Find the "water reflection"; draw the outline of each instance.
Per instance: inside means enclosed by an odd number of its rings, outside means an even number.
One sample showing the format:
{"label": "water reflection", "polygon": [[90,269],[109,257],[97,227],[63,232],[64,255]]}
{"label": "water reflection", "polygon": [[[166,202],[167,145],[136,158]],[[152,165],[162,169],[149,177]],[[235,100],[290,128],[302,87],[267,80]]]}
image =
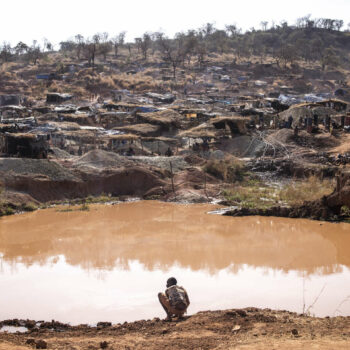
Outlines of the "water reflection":
{"label": "water reflection", "polygon": [[116,267],[126,270],[130,269],[130,261],[138,261],[149,271],[160,269],[165,271],[175,265],[195,271],[204,270],[212,274],[220,270],[229,268],[231,272],[236,273],[245,265],[287,272],[293,270],[308,274],[330,274],[342,271],[342,266],[350,267],[350,225],[321,223],[315,221],[257,217],[241,218],[233,218],[204,214],[215,207],[209,205],[180,205],[147,201],[143,202],[125,203],[113,206],[95,206],[89,211],[59,212],[55,209],[44,210],[0,219],[0,260],[14,266],[20,261],[27,267],[35,263],[40,265],[55,264],[58,256],[64,256],[67,263],[88,270],[97,269],[112,270]]}

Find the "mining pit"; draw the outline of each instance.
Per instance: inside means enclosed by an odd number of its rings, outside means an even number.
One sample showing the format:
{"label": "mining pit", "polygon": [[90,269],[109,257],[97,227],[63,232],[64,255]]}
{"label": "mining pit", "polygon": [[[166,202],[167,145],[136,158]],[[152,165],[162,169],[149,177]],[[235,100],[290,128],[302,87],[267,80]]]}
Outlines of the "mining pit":
{"label": "mining pit", "polygon": [[1,266],[0,285],[5,286],[0,303],[2,318],[10,318],[58,321],[75,325],[86,323],[93,325],[106,320],[116,323],[163,317],[163,311],[158,303],[156,295],[165,288],[165,280],[173,274],[187,290],[193,302],[188,310],[190,315],[202,310],[253,307],[281,309],[320,316],[350,315],[350,303],[339,304],[346,299],[350,285],[350,248],[349,224],[320,223],[315,221],[259,217],[240,218],[224,217],[213,213],[219,206],[208,204],[175,204],[156,201],[136,201],[109,205],[92,205],[88,211],[72,206],[63,206],[2,218],[0,222],[0,256]]}

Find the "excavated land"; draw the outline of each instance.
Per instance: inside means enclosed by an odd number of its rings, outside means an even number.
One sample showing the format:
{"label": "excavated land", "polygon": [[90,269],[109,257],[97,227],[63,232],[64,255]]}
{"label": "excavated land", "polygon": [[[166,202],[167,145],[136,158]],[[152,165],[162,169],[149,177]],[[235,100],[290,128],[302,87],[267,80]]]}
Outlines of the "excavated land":
{"label": "excavated land", "polygon": [[[3,106],[2,112],[1,136],[5,139],[8,131],[19,138],[25,134],[44,136],[48,146],[39,152],[29,151],[19,141],[15,149],[2,149],[0,161],[0,216],[26,211],[58,203],[68,203],[93,197],[122,200],[133,197],[190,203],[220,201],[229,208],[224,215],[237,216],[260,215],[337,221],[348,220],[350,215],[349,131],[341,122],[341,118],[349,115],[349,73],[335,71],[321,72],[319,68],[294,67],[282,69],[271,64],[247,64],[232,63],[232,58],[226,62],[218,60],[209,61],[206,67],[188,67],[178,82],[167,82],[157,63],[139,63],[147,68],[146,73],[136,71],[129,76],[128,71],[137,67],[131,64],[122,69],[99,62],[101,71],[76,64],[68,78],[42,84],[36,77],[37,72],[56,70],[57,62],[53,60],[52,66],[14,67],[11,74],[1,74],[3,93],[24,93],[28,100],[25,106]],[[0,327],[28,327],[25,333],[0,333],[0,350],[37,348],[82,350],[105,349],[267,349],[350,349],[350,317],[334,317],[318,318],[285,311],[247,308],[217,311],[205,311],[170,322],[157,319],[118,324],[99,322],[96,327],[86,325],[72,326],[54,321],[8,320],[0,322]],[[272,206],[246,205],[242,199],[228,200],[224,192],[228,189],[235,193],[245,183],[261,181],[257,186],[302,181],[311,176],[321,179],[336,179],[333,192],[315,200],[292,206],[277,199]],[[45,96],[50,90],[75,94],[72,100],[51,104]],[[318,114],[319,120],[310,134],[301,119],[313,114]],[[333,115],[336,126],[330,130],[322,118]],[[340,88],[347,90],[343,100],[339,100],[334,91]],[[285,126],[290,115],[294,118],[293,125]],[[300,85],[306,85],[308,96]],[[67,61],[67,69],[74,61]],[[113,96],[116,88],[119,96]]]}
{"label": "excavated land", "polygon": [[273,349],[317,349],[321,350],[338,349],[349,349],[350,337],[350,317],[315,318],[286,311],[275,311],[268,309],[247,308],[218,311],[205,311],[186,317],[182,320],[175,320],[168,322],[156,318],[152,320],[142,320],[134,322],[113,325],[107,322],[99,322],[96,327],[90,327],[86,325],[72,326],[53,321],[37,323],[29,320],[9,320],[1,322],[1,326],[17,326],[28,327],[28,332],[12,334],[8,333],[0,333],[0,350],[6,350],[38,348],[36,349],[77,349],[81,350],[104,349],[226,349],[268,350]]}
{"label": "excavated land", "polygon": [[[78,198],[82,199],[91,196],[109,195],[115,197],[139,197],[153,199],[167,199],[179,201],[198,202],[204,202],[208,201],[203,191],[204,181],[208,184],[207,188],[210,195],[214,193],[212,189],[219,181],[212,176],[206,176],[200,168],[194,167],[183,158],[178,156],[168,157],[127,157],[118,155],[114,153],[100,150],[96,150],[79,157],[52,159],[4,158],[0,159],[0,171],[6,191],[2,192],[2,199],[15,208],[21,204],[31,202],[36,204],[57,201],[73,200]],[[175,195],[171,183],[172,177],[176,186],[177,193]]]}

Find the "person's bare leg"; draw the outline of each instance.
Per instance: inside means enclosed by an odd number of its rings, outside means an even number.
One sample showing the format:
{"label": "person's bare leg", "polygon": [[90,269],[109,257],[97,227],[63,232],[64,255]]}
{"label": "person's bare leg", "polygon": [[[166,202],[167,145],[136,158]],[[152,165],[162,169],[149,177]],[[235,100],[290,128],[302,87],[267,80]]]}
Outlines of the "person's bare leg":
{"label": "person's bare leg", "polygon": [[167,316],[165,320],[167,321],[171,321],[171,315],[168,310],[164,302],[163,301],[164,295],[161,293],[159,293],[158,296],[159,301],[165,312],[166,312]]}

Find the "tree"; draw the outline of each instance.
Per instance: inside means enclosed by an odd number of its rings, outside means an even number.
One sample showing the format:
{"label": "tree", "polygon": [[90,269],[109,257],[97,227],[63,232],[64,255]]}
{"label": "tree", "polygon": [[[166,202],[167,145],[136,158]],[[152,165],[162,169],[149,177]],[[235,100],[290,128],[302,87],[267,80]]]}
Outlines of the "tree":
{"label": "tree", "polygon": [[213,34],[216,29],[215,28],[214,23],[206,23],[201,29],[201,31],[206,39],[208,37],[212,34]]}
{"label": "tree", "polygon": [[342,20],[336,20],[335,23],[335,27],[337,31],[340,31],[341,29],[344,25],[344,21]]}
{"label": "tree", "polygon": [[292,64],[297,57],[297,53],[295,47],[289,44],[283,44],[279,50],[277,50],[277,56],[284,64],[284,68],[286,68],[288,63],[290,63]]}
{"label": "tree", "polygon": [[98,53],[102,55],[104,60],[105,61],[106,61],[107,55],[110,52],[111,48],[111,43],[112,42],[108,41],[109,34],[106,32],[103,33],[98,35],[99,36],[98,45]]}
{"label": "tree", "polygon": [[42,55],[41,50],[39,45],[38,45],[36,40],[33,40],[32,47],[31,45],[28,51],[28,57],[31,62],[35,65],[37,64],[37,62]]}
{"label": "tree", "polygon": [[138,43],[143,55],[143,57],[146,61],[147,59],[148,50],[151,46],[152,41],[151,36],[149,33],[144,33],[142,38],[138,38],[139,40],[139,42]]}
{"label": "tree", "polygon": [[0,57],[4,63],[9,62],[12,56],[12,49],[10,44],[5,42],[4,42],[0,50]]}
{"label": "tree", "polygon": [[223,30],[216,30],[216,31],[212,33],[210,38],[211,48],[214,51],[218,51],[222,54],[227,50],[228,44],[228,38],[226,32]]}
{"label": "tree", "polygon": [[47,38],[44,38],[43,41],[43,52],[45,52],[45,50],[50,51],[52,51],[53,47],[52,43],[50,42],[49,41]]}
{"label": "tree", "polygon": [[263,31],[266,31],[267,30],[268,22],[269,21],[261,21],[260,24],[262,28]]}
{"label": "tree", "polygon": [[17,56],[22,55],[27,52],[28,52],[29,48],[28,45],[20,41],[14,48],[14,51]]}
{"label": "tree", "polygon": [[71,52],[76,49],[76,44],[72,41],[63,41],[59,43],[60,49],[60,51],[65,52]]}
{"label": "tree", "polygon": [[339,62],[334,50],[332,49],[334,48],[326,48],[323,53],[321,61],[322,66],[322,70],[325,70],[326,67],[335,67],[339,65]]}
{"label": "tree", "polygon": [[157,38],[160,49],[163,55],[163,60],[171,64],[173,71],[173,78],[176,79],[176,70],[179,65],[184,61],[185,54],[184,45],[184,41],[178,36],[176,39],[172,40],[161,35]]}
{"label": "tree", "polygon": [[124,44],[126,32],[124,31],[122,31],[113,38],[112,37],[112,42],[113,44],[115,57],[116,57],[117,59],[119,50]]}
{"label": "tree", "polygon": [[84,49],[86,57],[88,60],[88,64],[94,68],[95,66],[95,60],[97,53],[98,46],[100,42],[100,34],[96,33],[92,38],[87,40],[84,46]]}
{"label": "tree", "polygon": [[229,36],[232,37],[233,37],[241,33],[241,29],[240,27],[239,29],[235,23],[234,24],[228,25],[225,26],[225,29]]}
{"label": "tree", "polygon": [[84,43],[84,38],[81,34],[77,34],[75,37],[76,50],[76,54],[79,61],[81,53],[84,48],[85,42]]}
{"label": "tree", "polygon": [[190,30],[183,36],[182,40],[184,41],[184,52],[186,56],[188,63],[188,65],[190,65],[192,57],[196,55],[199,44],[199,37],[198,39],[197,34],[194,30]]}

